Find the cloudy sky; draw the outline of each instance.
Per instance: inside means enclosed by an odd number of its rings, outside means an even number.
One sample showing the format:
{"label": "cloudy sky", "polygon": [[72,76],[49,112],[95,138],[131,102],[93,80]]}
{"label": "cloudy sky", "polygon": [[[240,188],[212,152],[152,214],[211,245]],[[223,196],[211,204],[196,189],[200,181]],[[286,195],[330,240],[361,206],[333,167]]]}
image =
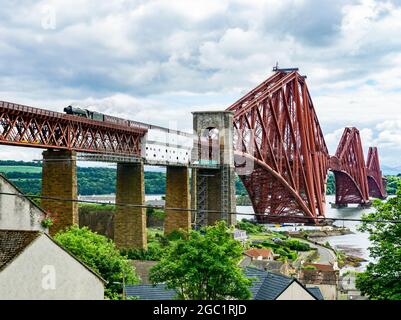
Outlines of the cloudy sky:
{"label": "cloudy sky", "polygon": [[[361,130],[365,146],[379,145],[383,166],[401,167],[401,13],[401,0],[324,1],[320,0],[225,0],[103,1],[73,1],[69,0],[41,1],[1,1],[0,20],[0,99],[60,111],[69,104],[76,103],[110,114],[166,126],[176,126],[180,129],[191,129],[191,110],[224,109],[246,92],[271,75],[272,67],[278,62],[281,67],[299,67],[301,73],[306,75],[310,92],[331,152],[334,153],[344,126],[356,126]],[[39,158],[40,152],[27,149],[0,147],[0,159],[30,160]]]}

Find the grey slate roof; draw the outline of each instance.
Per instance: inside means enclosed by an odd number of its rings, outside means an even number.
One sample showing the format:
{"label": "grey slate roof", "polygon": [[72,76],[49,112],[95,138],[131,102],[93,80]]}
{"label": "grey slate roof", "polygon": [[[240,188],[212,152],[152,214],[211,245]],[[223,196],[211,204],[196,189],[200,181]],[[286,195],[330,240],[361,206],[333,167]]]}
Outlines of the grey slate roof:
{"label": "grey slate roof", "polygon": [[25,248],[33,242],[37,237],[41,235],[41,232],[37,231],[30,231],[8,230],[0,230],[0,271],[8,265],[12,261],[21,253],[23,252]]}
{"label": "grey slate roof", "polygon": [[[295,281],[306,290],[314,297],[318,300],[323,300],[323,298],[319,288],[316,287],[307,289],[294,278],[292,278],[282,275],[264,271],[258,269],[253,267],[246,267],[244,270],[245,274],[248,278],[252,278],[253,282],[250,288],[253,300],[274,300]],[[127,296],[136,296],[141,300],[172,300],[177,293],[173,290],[167,290],[164,284],[159,284],[155,285],[134,285],[126,286],[126,292]]]}
{"label": "grey slate roof", "polygon": [[247,278],[253,278],[253,284],[250,288],[252,295],[253,300],[274,300],[295,280],[285,276],[263,271],[256,268],[248,267],[244,270]]}
{"label": "grey slate roof", "polygon": [[308,291],[319,300],[324,300],[324,298],[319,288],[317,287],[310,287],[312,288],[307,288]]}
{"label": "grey slate roof", "polygon": [[172,300],[177,293],[173,290],[166,289],[166,286],[163,284],[158,284],[156,285],[130,285],[126,286],[126,296],[133,297],[137,296],[141,300]]}
{"label": "grey slate roof", "polygon": [[247,278],[253,278],[253,284],[250,288],[252,295],[252,300],[276,300],[280,295],[284,291],[294,282],[296,282],[302,287],[310,293],[315,299],[319,300],[323,300],[323,297],[318,287],[311,288],[311,291],[294,278],[288,277],[283,275],[265,271],[252,267],[248,267],[244,270]]}

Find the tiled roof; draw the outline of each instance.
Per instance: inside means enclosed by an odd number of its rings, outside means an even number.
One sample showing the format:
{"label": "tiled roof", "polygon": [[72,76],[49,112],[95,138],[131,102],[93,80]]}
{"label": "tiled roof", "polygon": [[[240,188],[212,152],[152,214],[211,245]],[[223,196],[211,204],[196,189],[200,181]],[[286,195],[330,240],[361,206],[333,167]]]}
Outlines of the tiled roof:
{"label": "tiled roof", "polygon": [[270,249],[262,248],[253,248],[246,251],[245,254],[252,257],[258,257],[260,256],[264,257],[268,257],[272,255],[273,254],[271,250]]}
{"label": "tiled roof", "polygon": [[310,287],[312,288],[307,288],[308,291],[315,297],[319,300],[324,300],[323,296],[319,288],[317,287]]}
{"label": "tiled roof", "polygon": [[[264,271],[251,267],[244,268],[245,276],[253,280],[250,290],[251,291],[253,300],[274,300],[295,281],[317,299],[324,300],[320,292],[319,288],[313,288],[307,289],[295,279],[282,275]],[[176,293],[174,290],[168,290],[164,284],[158,284],[156,285],[132,285],[126,286],[126,295],[132,297],[136,296],[141,300],[171,300],[175,297]]]}
{"label": "tiled roof", "polygon": [[253,285],[250,289],[254,300],[275,300],[295,279],[286,276],[264,271],[250,267],[245,268],[245,273],[248,278],[257,278],[253,281]]}
{"label": "tiled roof", "polygon": [[0,271],[1,271],[16,258],[37,238],[41,235],[43,235],[50,239],[52,242],[83,266],[85,268],[97,277],[104,283],[108,283],[103,278],[88,266],[82,262],[79,258],[75,257],[72,253],[59,244],[47,234],[43,232],[39,231],[15,230],[4,230],[0,229]]}
{"label": "tiled roof", "polygon": [[137,297],[141,300],[172,300],[177,293],[173,290],[166,289],[166,286],[163,284],[158,284],[156,285],[130,285],[126,286],[126,295],[130,297]]}
{"label": "tiled roof", "polygon": [[149,277],[150,269],[157,264],[157,261],[149,261],[135,260],[131,260],[131,264],[135,267],[135,271],[138,276],[139,276],[141,280],[141,284],[150,284]]}
{"label": "tiled roof", "polygon": [[253,284],[250,288],[252,295],[252,300],[274,300],[278,298],[293,282],[296,282],[302,287],[306,290],[314,297],[320,300],[320,296],[323,299],[322,295],[317,295],[317,289],[320,293],[320,288],[313,288],[313,291],[311,291],[306,288],[299,282],[294,278],[288,277],[283,275],[265,271],[250,267],[245,268],[245,273],[248,278],[256,278]]}
{"label": "tiled roof", "polygon": [[42,233],[38,231],[31,231],[9,230],[0,230],[0,271],[4,268],[20,254],[29,245]]}
{"label": "tiled roof", "polygon": [[306,266],[311,266],[316,268],[316,270],[325,271],[335,271],[332,265],[326,264],[307,263],[303,265]]}
{"label": "tiled roof", "polygon": [[330,283],[334,285],[336,284],[337,278],[337,272],[335,271],[328,271],[314,270],[302,269],[300,275],[300,279],[301,279],[303,283],[314,284],[326,284]]}

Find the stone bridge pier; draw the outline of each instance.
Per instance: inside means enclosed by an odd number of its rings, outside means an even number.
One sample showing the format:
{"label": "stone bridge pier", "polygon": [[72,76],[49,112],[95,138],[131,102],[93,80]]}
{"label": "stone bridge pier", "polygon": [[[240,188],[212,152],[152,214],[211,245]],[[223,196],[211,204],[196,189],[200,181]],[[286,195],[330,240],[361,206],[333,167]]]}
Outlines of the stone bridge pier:
{"label": "stone bridge pier", "polygon": [[116,198],[116,206],[114,220],[114,241],[118,247],[127,249],[132,248],[147,249],[146,211],[145,204],[144,165],[142,161],[138,163],[117,163]]}
{"label": "stone bridge pier", "polygon": [[49,233],[53,235],[62,230],[74,224],[78,224],[78,202],[72,200],[77,200],[77,176],[76,155],[76,151],[60,150],[47,150],[43,152],[42,181],[42,194],[41,205],[50,215],[54,219],[54,223],[49,229]]}
{"label": "stone bridge pier", "polygon": [[[119,248],[128,248],[147,249],[147,236],[144,175],[144,165],[142,161],[138,163],[117,163],[117,170],[116,193],[116,208],[114,220],[114,241]],[[185,231],[189,231],[191,227],[190,200],[189,175],[189,170],[187,167],[173,166],[167,166],[166,177],[166,195],[164,229],[165,235],[169,234],[175,230],[182,229]]]}

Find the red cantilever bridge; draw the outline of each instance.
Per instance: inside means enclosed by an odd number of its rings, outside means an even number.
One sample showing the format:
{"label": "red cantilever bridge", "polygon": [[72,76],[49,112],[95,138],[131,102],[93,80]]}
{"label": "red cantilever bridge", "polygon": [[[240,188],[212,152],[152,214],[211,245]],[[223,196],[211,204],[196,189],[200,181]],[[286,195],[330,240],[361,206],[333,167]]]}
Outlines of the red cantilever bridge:
{"label": "red cantilever bridge", "polygon": [[261,221],[300,221],[294,218],[301,213],[315,222],[325,215],[325,199],[327,174],[330,169],[335,174],[336,190],[336,204],[340,206],[353,203],[364,205],[369,203],[369,196],[381,198],[386,198],[385,183],[380,170],[377,148],[370,148],[367,166],[364,159],[361,139],[357,128],[346,128],[339,144],[336,154],[330,157],[305,79],[294,69],[278,70],[269,78],[232,105],[227,109],[234,112],[235,144],[234,149],[238,156],[250,158],[255,163],[255,167],[249,174],[240,176],[249,194],[255,212],[263,214],[256,217]]}
{"label": "red cantilever bridge", "polygon": [[[306,217],[309,222],[316,222],[325,215],[325,204],[326,182],[329,169],[334,173],[336,186],[336,204],[341,206],[353,203],[364,205],[369,203],[369,197],[386,198],[385,180],[382,176],[377,148],[370,148],[367,163],[364,158],[361,139],[357,128],[346,128],[342,137],[335,155],[330,157],[306,82],[306,78],[298,73],[297,69],[277,69],[273,75],[228,108],[233,114],[234,138],[234,151],[236,157],[244,157],[252,161],[254,165],[252,172],[240,176],[249,195],[255,212],[259,220],[293,221],[294,217]],[[68,150],[89,154],[103,154],[120,156],[145,157],[143,139],[151,126],[131,121],[123,123],[120,119],[109,116],[109,121],[102,121],[5,102],[0,102],[0,144],[50,149]],[[189,157],[187,165],[192,165]]]}

